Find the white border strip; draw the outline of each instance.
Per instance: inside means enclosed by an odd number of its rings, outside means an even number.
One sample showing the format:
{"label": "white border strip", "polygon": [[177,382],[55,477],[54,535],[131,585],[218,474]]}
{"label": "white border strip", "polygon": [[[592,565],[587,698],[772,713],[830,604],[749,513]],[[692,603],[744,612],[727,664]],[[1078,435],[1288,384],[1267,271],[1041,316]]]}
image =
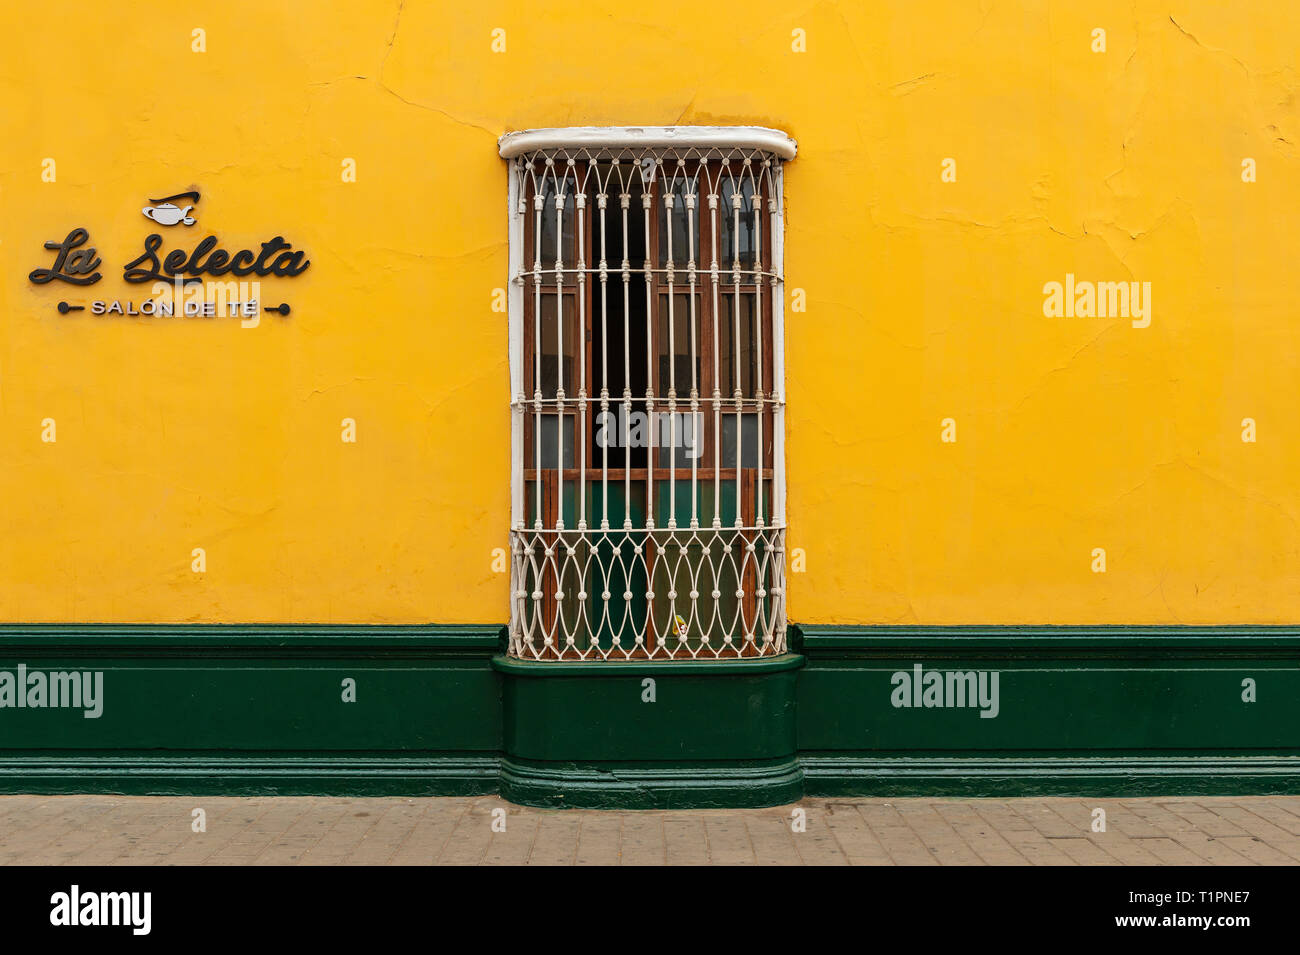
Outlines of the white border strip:
{"label": "white border strip", "polygon": [[[522,406],[514,403],[523,399],[524,375],[523,365],[523,284],[514,278],[521,274],[523,266],[523,218],[517,206],[521,200],[520,181],[514,162],[508,163],[508,272],[506,284],[507,295],[509,366],[511,413],[511,475],[522,476],[524,445],[524,412]],[[512,479],[511,496],[511,529],[523,528],[525,517],[523,481]]]}
{"label": "white border strip", "polygon": [[782,131],[765,127],[745,126],[683,126],[679,127],[575,127],[534,129],[508,133],[499,138],[499,153],[506,160],[537,150],[565,149],[696,147],[703,148],[750,148],[770,152],[784,160],[792,160],[796,156],[797,143]]}
{"label": "white border strip", "polygon": [[779,275],[779,281],[774,287],[771,305],[773,321],[773,388],[778,401],[774,408],[773,444],[774,468],[772,512],[777,525],[786,527],[786,491],[785,416],[786,384],[785,359],[785,303],[786,297],[784,251],[785,223],[784,166],[775,171],[774,182],[780,212],[772,238],[773,265]]}
{"label": "white border strip", "polygon": [[510,609],[509,640],[513,643],[522,625],[522,605],[516,594],[521,583],[518,573],[518,563],[512,554],[517,544],[516,532],[524,527],[523,437],[524,417],[522,406],[514,403],[523,398],[523,285],[513,279],[522,271],[523,255],[523,221],[517,205],[521,201],[519,177],[513,161],[507,164],[508,184],[508,272],[506,285],[507,293],[509,366],[511,413],[511,531],[509,536],[510,562]]}

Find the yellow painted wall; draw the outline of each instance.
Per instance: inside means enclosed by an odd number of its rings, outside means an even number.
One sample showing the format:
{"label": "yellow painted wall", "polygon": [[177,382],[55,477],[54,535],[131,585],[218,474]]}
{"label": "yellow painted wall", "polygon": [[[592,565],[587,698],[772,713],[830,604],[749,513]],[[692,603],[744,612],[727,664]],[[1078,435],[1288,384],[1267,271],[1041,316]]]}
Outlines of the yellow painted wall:
{"label": "yellow painted wall", "polygon": [[[503,622],[507,582],[489,566],[509,523],[506,319],[489,306],[506,273],[506,170],[495,141],[507,129],[586,124],[759,124],[788,130],[801,150],[787,174],[787,286],[807,289],[808,312],[787,315],[790,544],[806,548],[808,573],[791,578],[791,619],[812,622],[1277,622],[1295,620],[1300,592],[1300,417],[1296,416],[1300,239],[1291,227],[1300,194],[1300,120],[1295,99],[1300,13],[1287,5],[1190,3],[748,3],[737,13],[718,4],[452,3],[448,2],[70,2],[54,17],[7,1],[0,22],[0,620],[213,621]],[[164,231],[168,248],[214,233],[231,249],[281,234],[311,255],[305,275],[266,282],[267,300],[291,302],[293,315],[244,330],[234,320],[129,320],[58,316],[60,298],[142,298],[120,275],[151,228],[138,211],[147,197],[200,188],[199,226]],[[1152,283],[1152,321],[1044,317],[1042,286],[1066,276]],[[90,292],[28,284],[26,273],[50,260],[40,244],[85,225],[105,262]],[[357,419],[358,444],[340,442],[341,418]],[[190,572],[192,548],[207,549],[207,573]],[[1241,182],[1242,158],[1257,160],[1258,183]],[[57,443],[40,441],[42,419],[57,420]],[[945,417],[957,421],[957,443],[939,441]],[[1244,417],[1257,420],[1258,442],[1240,440]],[[940,181],[943,158],[956,159],[957,182]],[[506,29],[506,53],[491,52],[492,29]],[[346,157],[357,160],[357,183],[340,181]],[[42,159],[56,159],[56,182],[41,182]],[[206,30],[206,53],[191,52],[193,28]],[[1106,548],[1107,573],[1091,572],[1096,547]],[[1092,29],[1106,29],[1107,51],[1092,52]],[[792,52],[794,29],[806,30],[807,52]]]}

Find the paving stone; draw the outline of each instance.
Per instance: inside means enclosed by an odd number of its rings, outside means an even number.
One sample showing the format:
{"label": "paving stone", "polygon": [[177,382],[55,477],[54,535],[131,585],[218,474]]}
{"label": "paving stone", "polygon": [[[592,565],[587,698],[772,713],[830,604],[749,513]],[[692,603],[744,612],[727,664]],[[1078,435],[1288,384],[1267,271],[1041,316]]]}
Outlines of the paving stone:
{"label": "paving stone", "polygon": [[798,858],[788,819],[767,812],[754,815],[746,815],[744,819],[757,865],[774,865],[789,864],[791,859]]}
{"label": "paving stone", "polygon": [[826,824],[852,865],[892,865],[892,860],[855,805],[847,801],[828,804],[825,811]]}
{"label": "paving stone", "polygon": [[620,863],[627,865],[666,865],[665,836],[662,814],[648,813],[640,814],[620,813],[621,824]]}
{"label": "paving stone", "polygon": [[537,833],[527,860],[529,865],[571,865],[576,860],[582,820],[581,815],[563,811],[557,811],[539,817]]}
{"label": "paving stone", "polygon": [[[580,813],[580,828],[575,863],[579,865],[616,865],[619,861],[621,834],[621,819],[616,813]],[[666,828],[665,837],[671,844],[671,838]],[[702,831],[698,838],[702,850]],[[686,841],[693,842],[688,836]]]}
{"label": "paving stone", "polygon": [[1013,845],[978,813],[971,802],[955,803],[935,803],[935,810],[966,842],[986,865],[1028,865],[1028,859],[1017,851]]}
{"label": "paving stone", "polygon": [[[0,796],[0,864],[419,865],[433,864],[560,865],[666,864],[945,865],[1293,865],[1300,864],[1300,800],[1295,797],[1174,797],[1106,799],[1055,797],[1016,799],[828,799],[758,810],[607,811],[545,810],[511,805],[494,796],[431,798],[20,796]],[[1091,831],[1095,808],[1106,810],[1107,832]],[[205,810],[206,832],[192,831],[195,808]],[[504,813],[505,831],[494,831],[495,811]],[[794,830],[795,810],[802,810],[802,831]]]}

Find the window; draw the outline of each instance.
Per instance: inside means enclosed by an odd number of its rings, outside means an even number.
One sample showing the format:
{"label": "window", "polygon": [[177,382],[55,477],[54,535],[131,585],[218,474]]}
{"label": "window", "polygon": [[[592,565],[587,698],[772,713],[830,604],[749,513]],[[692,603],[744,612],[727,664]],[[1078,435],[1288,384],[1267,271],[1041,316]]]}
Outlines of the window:
{"label": "window", "polygon": [[536,660],[705,659],[776,654],[785,650],[782,302],[782,162],[794,156],[794,142],[778,131],[750,128],[537,130],[503,136],[500,154],[510,160],[510,356],[513,422],[511,655]]}

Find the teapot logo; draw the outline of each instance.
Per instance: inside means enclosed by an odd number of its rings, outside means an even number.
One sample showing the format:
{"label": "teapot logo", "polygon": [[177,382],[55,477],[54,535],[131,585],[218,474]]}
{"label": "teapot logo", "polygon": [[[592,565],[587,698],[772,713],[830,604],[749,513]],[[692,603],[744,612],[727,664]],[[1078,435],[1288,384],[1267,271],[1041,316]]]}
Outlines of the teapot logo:
{"label": "teapot logo", "polygon": [[144,216],[163,226],[171,226],[181,223],[187,226],[193,225],[197,220],[189,214],[194,205],[178,206],[169,200],[186,199],[196,202],[200,199],[200,194],[196,191],[173,195],[159,199],[148,200],[156,205],[143,207],[142,212]]}

